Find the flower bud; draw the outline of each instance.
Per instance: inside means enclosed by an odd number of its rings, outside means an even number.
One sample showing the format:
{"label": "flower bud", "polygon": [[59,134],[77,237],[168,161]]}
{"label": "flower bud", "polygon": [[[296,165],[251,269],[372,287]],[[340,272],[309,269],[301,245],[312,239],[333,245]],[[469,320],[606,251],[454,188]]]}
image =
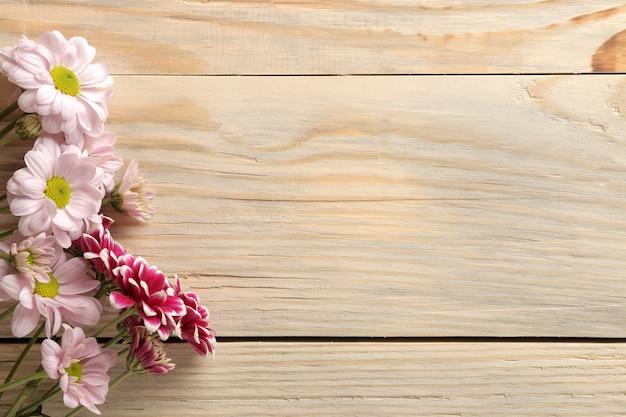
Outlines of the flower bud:
{"label": "flower bud", "polygon": [[164,374],[172,370],[175,366],[167,356],[162,342],[156,335],[152,335],[146,328],[140,325],[136,325],[128,329],[131,339],[130,351],[127,360],[127,368],[132,371],[140,375],[148,373],[159,374]]}
{"label": "flower bud", "polygon": [[38,114],[30,113],[22,116],[17,119],[15,127],[16,132],[19,137],[24,140],[34,140],[38,138],[44,131],[41,125]]}

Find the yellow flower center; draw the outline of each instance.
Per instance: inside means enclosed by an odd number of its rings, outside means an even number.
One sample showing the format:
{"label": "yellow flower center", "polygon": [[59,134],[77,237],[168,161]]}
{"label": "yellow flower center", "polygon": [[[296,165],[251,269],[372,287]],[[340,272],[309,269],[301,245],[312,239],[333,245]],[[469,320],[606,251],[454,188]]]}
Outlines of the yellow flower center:
{"label": "yellow flower center", "polygon": [[51,71],[51,75],[56,89],[60,91],[65,94],[72,96],[76,96],[80,90],[80,83],[76,75],[69,69],[63,66],[54,66]]}
{"label": "yellow flower center", "polygon": [[34,293],[46,298],[53,298],[57,296],[59,292],[59,286],[58,282],[51,272],[47,274],[50,278],[50,282],[46,283],[40,282],[39,280],[35,280],[35,286]]}
{"label": "yellow flower center", "polygon": [[69,203],[71,195],[71,189],[69,185],[65,179],[60,177],[55,176],[49,179],[46,184],[46,189],[44,192],[45,196],[51,199],[56,204],[57,208],[61,209]]}
{"label": "yellow flower center", "polygon": [[67,368],[65,368],[66,373],[67,371],[68,376],[72,376],[77,378],[76,382],[80,382],[80,378],[81,379],[83,374],[83,370],[82,365],[78,362],[74,362]]}

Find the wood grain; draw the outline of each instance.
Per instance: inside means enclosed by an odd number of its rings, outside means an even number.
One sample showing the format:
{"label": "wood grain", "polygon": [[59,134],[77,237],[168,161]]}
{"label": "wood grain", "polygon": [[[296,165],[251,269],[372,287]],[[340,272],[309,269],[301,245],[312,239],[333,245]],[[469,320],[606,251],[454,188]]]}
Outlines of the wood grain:
{"label": "wood grain", "polygon": [[[201,359],[185,344],[167,345],[177,367],[170,375],[133,377],[112,392],[101,409],[104,416],[457,416],[616,416],[625,414],[624,343],[570,343],[533,339],[539,336],[625,338],[626,249],[626,76],[574,73],[626,73],[626,5],[623,1],[361,0],[357,1],[65,0],[0,0],[0,45],[13,45],[22,34],[35,38],[46,30],[59,29],[68,36],[85,36],[98,50],[98,61],[112,63],[116,83],[109,126],[118,136],[118,151],[127,160],[138,158],[141,171],[157,192],[155,221],[141,227],[119,218],[112,232],[130,252],[144,257],[197,293],[208,307],[220,341],[215,361]],[[0,381],[25,343],[11,338],[7,322],[0,324]],[[29,143],[16,143],[0,150],[0,185],[20,166]],[[65,416],[69,410],[57,401],[44,411],[52,417]],[[37,367],[39,351],[35,348],[21,374]],[[11,216],[1,215],[0,232],[13,225]],[[11,393],[0,400],[0,416],[11,399]],[[531,336],[508,344],[501,336]],[[427,342],[419,337],[441,337],[441,342]],[[107,306],[105,318],[115,315]]]}
{"label": "wood grain", "polygon": [[[352,416],[373,415],[396,416],[529,416],[546,415],[559,416],[622,416],[626,401],[623,394],[626,389],[624,358],[626,346],[622,344],[470,343],[224,343],[214,362],[196,357],[189,347],[181,345],[169,346],[168,352],[178,366],[166,376],[132,376],[108,394],[106,403],[100,407],[104,416],[169,417],[173,411],[183,416]],[[53,417],[65,416],[69,410],[58,401],[51,401],[44,411]],[[4,345],[0,352],[1,361],[11,361],[10,345]],[[29,366],[36,367],[35,353]],[[122,370],[118,366],[114,376]]]}
{"label": "wood grain", "polygon": [[619,0],[583,1],[558,0],[548,1],[441,1],[435,2],[398,0],[364,1],[327,0],[266,1],[150,0],[129,1],[93,0],[78,2],[64,0],[39,1],[1,0],[0,45],[12,45],[22,33],[35,38],[46,30],[59,29],[68,36],[83,35],[99,49],[99,59],[111,63],[118,74],[450,74],[625,72],[623,33],[625,29],[626,5]]}
{"label": "wood grain", "polygon": [[[626,169],[626,123],[621,115],[626,101],[626,79],[622,76],[360,77],[119,77],[109,127],[118,134],[118,149],[125,158],[140,158],[142,171],[158,193],[155,205],[158,214],[149,226],[133,226],[121,220],[113,232],[131,252],[143,256],[169,274],[181,274],[187,287],[197,291],[210,307],[220,336],[557,336],[624,337],[626,226]],[[20,149],[12,150],[17,162]]]}

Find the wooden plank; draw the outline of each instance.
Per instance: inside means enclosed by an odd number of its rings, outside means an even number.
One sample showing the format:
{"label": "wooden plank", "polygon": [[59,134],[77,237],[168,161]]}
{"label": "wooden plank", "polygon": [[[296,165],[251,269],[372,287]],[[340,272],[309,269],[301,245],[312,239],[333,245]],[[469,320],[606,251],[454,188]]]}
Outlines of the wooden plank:
{"label": "wooden plank", "polygon": [[[548,415],[587,416],[591,415],[612,416],[624,415],[626,385],[624,364],[625,344],[476,343],[226,343],[222,344],[214,362],[196,357],[187,346],[177,345],[168,347],[168,352],[178,366],[171,373],[163,376],[132,376],[108,394],[107,402],[100,408],[104,416],[163,417],[175,414],[189,416],[350,416],[373,415],[398,416],[527,416]],[[68,411],[62,404],[51,401],[51,407],[43,410],[53,416],[64,416]],[[4,362],[20,346],[2,345],[0,356]],[[36,367],[36,354],[28,365]],[[118,365],[114,376],[122,371]]]}
{"label": "wooden plank", "polygon": [[415,2],[406,0],[356,1],[265,1],[149,0],[129,1],[94,0],[75,2],[64,0],[29,2],[1,0],[0,45],[12,45],[22,33],[35,38],[46,30],[59,29],[69,36],[84,35],[99,49],[99,59],[110,62],[118,74],[420,74],[485,73],[624,72],[626,67],[625,45],[626,41],[626,4],[617,0],[577,1],[564,0],[535,2],[519,1],[462,1]]}
{"label": "wooden plank", "polygon": [[[620,114],[626,103],[626,78],[622,76],[372,77],[118,77],[109,127],[118,134],[118,149],[125,158],[140,158],[143,172],[158,193],[154,222],[143,227],[121,222],[114,229],[115,236],[134,254],[142,255],[169,274],[181,274],[187,287],[196,290],[210,307],[218,334],[226,336],[269,335],[324,336],[613,336],[623,334],[626,286],[626,205],[623,194],[626,189],[626,123]],[[20,150],[11,148],[18,167]]]}

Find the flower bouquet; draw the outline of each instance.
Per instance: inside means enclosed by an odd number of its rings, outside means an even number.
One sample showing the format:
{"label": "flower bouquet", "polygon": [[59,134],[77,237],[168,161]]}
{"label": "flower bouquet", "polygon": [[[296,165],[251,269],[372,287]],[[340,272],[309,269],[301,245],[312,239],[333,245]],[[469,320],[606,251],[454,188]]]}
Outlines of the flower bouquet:
{"label": "flower bouquet", "polygon": [[[112,219],[102,213],[105,205],[140,222],[146,222],[154,214],[150,204],[154,196],[138,173],[138,161],[132,160],[119,180],[118,173],[125,164],[114,152],[115,135],[104,130],[113,83],[108,64],[92,63],[96,52],[83,37],[66,38],[56,30],[42,34],[38,42],[22,37],[15,46],[0,48],[0,73],[16,91],[0,116],[0,147],[16,139],[33,141],[32,148],[24,154],[25,166],[16,170],[8,181],[5,194],[0,196],[0,213],[11,213],[15,219],[15,228],[0,232],[0,300],[11,304],[8,310],[0,314],[0,320],[11,319],[11,333],[18,338],[32,336],[11,368],[1,372],[0,398],[8,390],[17,390],[8,410],[0,410],[5,417],[45,416],[45,404],[61,394],[64,405],[73,409],[67,416],[74,416],[84,409],[100,415],[97,405],[104,403],[107,391],[131,374],[166,373],[174,368],[164,349],[164,341],[173,336],[187,342],[202,356],[213,354],[216,343],[214,331],[209,327],[208,312],[195,293],[184,291],[177,277],[171,283],[161,271],[141,257],[132,255],[111,234]],[[26,376],[17,378],[16,373],[27,354],[45,334],[40,346],[42,364]],[[112,381],[108,372],[118,360],[125,357],[126,370]],[[104,305],[120,312],[111,322],[100,323]],[[37,390],[48,379],[57,380],[47,391]],[[115,331],[110,338],[98,339],[106,331]],[[86,327],[100,327],[88,333]]]}

